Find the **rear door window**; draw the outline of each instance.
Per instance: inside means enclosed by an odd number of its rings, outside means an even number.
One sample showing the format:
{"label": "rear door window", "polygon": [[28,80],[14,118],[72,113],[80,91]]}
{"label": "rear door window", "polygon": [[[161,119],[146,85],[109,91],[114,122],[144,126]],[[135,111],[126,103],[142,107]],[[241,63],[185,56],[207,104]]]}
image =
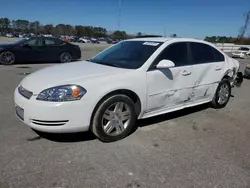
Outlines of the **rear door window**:
{"label": "rear door window", "polygon": [[190,45],[192,59],[192,63],[195,64],[211,63],[215,62],[219,62],[224,61],[224,55],[219,52],[219,51],[212,47],[206,44],[201,43],[191,42]]}

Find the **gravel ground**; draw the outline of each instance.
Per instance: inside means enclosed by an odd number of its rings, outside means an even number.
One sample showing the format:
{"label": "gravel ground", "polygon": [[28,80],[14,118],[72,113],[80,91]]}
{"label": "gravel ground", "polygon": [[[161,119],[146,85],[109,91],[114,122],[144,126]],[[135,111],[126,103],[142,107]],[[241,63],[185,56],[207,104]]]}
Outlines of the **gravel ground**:
{"label": "gravel ground", "polygon": [[[250,125],[249,121],[250,101],[249,97],[250,89],[250,80],[245,79],[241,87],[233,89],[233,95],[227,107],[219,110],[212,109],[204,105],[156,117],[138,121],[139,128],[130,136],[120,141],[113,143],[103,143],[98,140],[90,133],[50,135],[39,136],[15,117],[14,112],[13,91],[24,75],[51,64],[25,64],[27,65],[0,66],[0,117],[1,121],[0,128],[0,188],[88,188],[136,188],[140,187],[147,188],[181,188],[250,188],[250,182]],[[240,63],[243,70],[249,60],[245,60]],[[96,52],[87,50],[84,58]]]}

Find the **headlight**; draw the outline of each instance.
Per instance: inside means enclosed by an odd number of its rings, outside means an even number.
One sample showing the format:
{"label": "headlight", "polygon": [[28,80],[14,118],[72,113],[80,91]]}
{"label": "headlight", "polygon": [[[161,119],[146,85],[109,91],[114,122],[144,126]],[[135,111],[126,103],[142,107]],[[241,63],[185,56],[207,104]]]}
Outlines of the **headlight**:
{"label": "headlight", "polygon": [[67,101],[71,101],[80,100],[83,95],[86,94],[86,90],[83,88],[77,85],[61,85],[63,86],[59,86],[47,89],[43,91],[38,95],[37,100],[47,101],[62,102]]}

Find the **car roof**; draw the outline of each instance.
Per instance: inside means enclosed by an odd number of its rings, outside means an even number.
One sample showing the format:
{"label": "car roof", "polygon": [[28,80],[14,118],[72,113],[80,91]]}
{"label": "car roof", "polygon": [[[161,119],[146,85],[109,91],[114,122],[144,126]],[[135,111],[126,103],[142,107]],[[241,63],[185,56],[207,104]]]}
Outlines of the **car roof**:
{"label": "car roof", "polygon": [[33,37],[28,37],[29,39],[40,38],[46,38],[48,39],[61,40],[56,37],[48,36],[49,37],[43,36],[31,36]]}
{"label": "car roof", "polygon": [[139,38],[127,39],[130,41],[151,41],[154,42],[152,41],[157,42],[165,42],[172,39],[172,38],[158,37],[147,37],[143,38]]}
{"label": "car roof", "polygon": [[128,41],[142,41],[157,42],[166,42],[172,40],[177,41],[175,42],[180,41],[180,42],[183,41],[196,42],[207,43],[206,41],[198,39],[190,38],[173,37],[146,37],[144,38],[138,38],[128,39]]}

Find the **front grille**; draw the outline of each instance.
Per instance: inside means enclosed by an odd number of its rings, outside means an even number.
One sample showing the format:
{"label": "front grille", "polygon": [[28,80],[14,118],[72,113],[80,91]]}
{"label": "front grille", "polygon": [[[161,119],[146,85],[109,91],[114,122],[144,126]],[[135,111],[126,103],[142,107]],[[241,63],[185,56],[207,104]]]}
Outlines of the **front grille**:
{"label": "front grille", "polygon": [[30,99],[33,94],[32,92],[27,90],[21,86],[19,86],[18,89],[19,93],[24,97],[28,99]]}
{"label": "front grille", "polygon": [[32,123],[37,125],[48,126],[61,126],[66,124],[69,120],[64,120],[52,121],[40,120],[32,119]]}

